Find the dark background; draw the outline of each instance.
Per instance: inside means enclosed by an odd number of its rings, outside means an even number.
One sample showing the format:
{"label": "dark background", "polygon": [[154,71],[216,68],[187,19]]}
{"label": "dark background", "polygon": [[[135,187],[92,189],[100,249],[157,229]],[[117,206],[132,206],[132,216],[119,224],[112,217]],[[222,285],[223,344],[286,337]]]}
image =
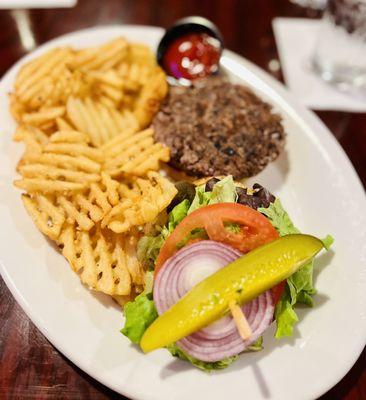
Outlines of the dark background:
{"label": "dark background", "polygon": [[[37,45],[68,32],[99,25],[122,24],[143,24],[167,27],[180,17],[191,15],[203,15],[218,25],[223,34],[228,48],[244,56],[272,74],[278,79],[282,80],[281,71],[270,72],[268,62],[278,58],[271,22],[276,16],[317,18],[320,13],[295,6],[286,0],[166,0],[162,1],[144,0],[79,0],[76,8],[68,9],[33,10],[28,12]],[[42,335],[34,326],[15,301],[0,278],[0,399],[75,399],[124,399],[93,380],[60,354]],[[329,128],[345,150],[358,173],[364,185],[366,185],[366,115],[343,112],[322,111],[316,113]],[[0,11],[0,77],[26,52],[22,46],[12,11]],[[355,365],[345,378],[320,399],[325,400],[366,400],[366,352],[364,351]],[[340,343],[341,347],[348,343]]]}

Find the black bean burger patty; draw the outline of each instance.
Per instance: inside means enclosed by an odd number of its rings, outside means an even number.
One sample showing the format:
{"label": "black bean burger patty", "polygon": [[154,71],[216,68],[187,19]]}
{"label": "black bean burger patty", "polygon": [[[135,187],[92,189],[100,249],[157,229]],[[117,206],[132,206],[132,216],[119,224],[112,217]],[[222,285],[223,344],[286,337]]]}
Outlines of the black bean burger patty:
{"label": "black bean burger patty", "polygon": [[188,174],[199,177],[230,174],[239,179],[257,174],[270,162],[277,158],[284,146],[285,135],[280,116],[271,111],[271,106],[261,100],[246,87],[232,84],[220,77],[213,77],[200,82],[191,87],[172,87],[165,101],[153,122],[156,140],[165,144],[171,149],[171,166],[184,171]]}

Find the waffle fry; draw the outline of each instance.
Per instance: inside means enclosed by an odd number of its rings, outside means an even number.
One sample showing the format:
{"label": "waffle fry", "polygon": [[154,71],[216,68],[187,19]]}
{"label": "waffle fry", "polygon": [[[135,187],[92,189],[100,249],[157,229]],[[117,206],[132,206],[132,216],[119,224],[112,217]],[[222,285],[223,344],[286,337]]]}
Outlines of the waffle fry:
{"label": "waffle fry", "polygon": [[19,125],[13,137],[14,141],[22,141],[26,142],[28,138],[32,138],[36,142],[41,145],[45,145],[49,142],[49,137],[41,130],[37,128],[30,126]]}
{"label": "waffle fry", "polygon": [[63,118],[62,117],[58,117],[57,119],[56,117],[56,123],[58,130],[71,130],[73,129],[71,125]]}
{"label": "waffle fry", "polygon": [[57,77],[67,61],[68,61],[71,55],[71,49],[67,48],[56,48],[33,60],[24,65],[24,66],[20,71],[15,81],[14,87],[20,99],[25,100],[28,98],[35,97],[37,91],[53,77]]}
{"label": "waffle fry", "polygon": [[14,186],[20,189],[22,189],[29,193],[38,193],[51,194],[57,192],[62,192],[80,191],[86,189],[87,185],[84,183],[67,182],[60,180],[54,180],[38,178],[25,178],[27,179],[15,180],[14,182]]}
{"label": "waffle fry", "polygon": [[63,142],[68,143],[88,143],[89,141],[89,136],[85,134],[77,131],[69,130],[60,130],[52,135],[50,138],[50,142],[55,143]]}
{"label": "waffle fry", "polygon": [[142,86],[146,84],[154,72],[154,69],[157,70],[157,67],[153,68],[155,66],[136,63],[129,63],[125,62],[120,64],[117,69],[117,73],[120,78],[124,83],[123,87],[129,91],[135,91],[139,90]]}
{"label": "waffle fry", "polygon": [[104,158],[101,150],[90,147],[86,144],[72,143],[51,143],[44,147],[44,151],[49,153],[64,154],[75,157],[84,156],[94,161],[102,163]]}
{"label": "waffle fry", "polygon": [[123,173],[140,176],[144,175],[149,171],[157,171],[159,168],[160,161],[168,162],[170,153],[168,148],[159,143],[154,143],[153,137],[154,133],[153,129],[148,129],[134,134],[133,129],[122,133],[104,145],[102,149],[107,156],[107,160],[104,165],[106,171],[113,176],[117,176]]}
{"label": "waffle fry", "polygon": [[36,163],[37,162],[45,165],[56,166],[64,168],[70,170],[79,170],[91,173],[96,173],[100,172],[101,168],[101,164],[87,157],[80,155],[76,157],[65,154],[51,153],[45,152],[41,153],[42,149],[41,147],[38,147],[39,153],[32,151],[29,152],[24,155],[23,161]]}
{"label": "waffle fry", "polygon": [[64,115],[65,111],[65,107],[61,106],[62,107],[54,107],[43,109],[39,111],[30,113],[24,113],[21,118],[21,121],[25,124],[40,126],[50,122],[55,123],[55,119]]}
{"label": "waffle fry", "polygon": [[100,172],[101,168],[100,164],[103,158],[99,150],[90,147],[86,142],[88,138],[86,135],[75,131],[60,131],[53,134],[49,140],[38,130],[34,128],[30,129],[23,128],[18,130],[17,137],[24,140],[27,144],[27,149],[17,169],[23,178],[14,182],[15,186],[31,193],[37,193],[72,192],[86,190],[90,184],[101,180]]}
{"label": "waffle fry", "polygon": [[56,242],[65,257],[82,282],[93,290],[101,291],[112,296],[121,304],[133,298],[144,289],[145,281],[145,271],[138,261],[136,253],[137,242],[146,223],[152,223],[170,202],[176,192],[174,185],[157,173],[161,162],[169,161],[169,149],[154,141],[153,129],[140,130],[150,123],[167,91],[167,86],[164,73],[156,64],[154,55],[146,45],[128,43],[124,38],[118,38],[100,46],[78,50],[60,48],[51,50],[25,64],[18,73],[13,91],[10,95],[10,109],[19,126],[14,135],[14,140],[25,144],[25,150],[16,170],[22,177],[14,182],[15,186],[23,190],[22,198],[25,208],[40,231]]}
{"label": "waffle fry", "polygon": [[59,237],[63,223],[64,223],[65,219],[63,212],[53,205],[53,203],[50,199],[45,196],[37,194],[32,197],[24,193],[22,196],[23,203],[27,211],[40,231],[51,239],[55,240]]}
{"label": "waffle fry", "polygon": [[[22,68],[17,77],[15,83],[15,91],[11,97],[11,112],[17,121],[33,122],[34,116],[29,114],[29,112],[37,111],[41,108],[50,108],[64,104],[66,100],[70,95],[77,96],[82,96],[86,93],[91,90],[91,82],[81,71],[72,71],[68,68],[68,64],[75,55],[70,48],[61,48],[49,51],[40,57],[29,62]],[[21,116],[26,115],[24,120]]]}
{"label": "waffle fry", "polygon": [[168,90],[168,86],[165,75],[161,69],[157,67],[154,74],[151,76],[142,89],[137,101],[135,105],[135,109],[134,113],[139,123],[140,127],[144,128],[151,123],[152,119],[157,112],[159,108],[161,102],[167,94]]}
{"label": "waffle fry", "polygon": [[107,227],[116,233],[122,233],[127,231],[133,227],[145,224],[153,221],[162,210],[168,206],[177,192],[175,186],[165,178],[155,172],[149,172],[146,179],[138,178],[130,182],[131,188],[127,185],[121,185],[120,193],[122,200],[109,211],[102,221],[102,227]]}
{"label": "waffle fry", "polygon": [[126,58],[128,53],[128,44],[126,40],[122,38],[118,38],[100,46],[81,50],[77,52],[69,65],[72,70],[78,69],[86,71],[91,70],[109,70]]}
{"label": "waffle fry", "polygon": [[54,167],[49,165],[41,164],[27,164],[19,166],[18,171],[24,178],[36,178],[43,177],[44,179],[57,180],[61,180],[67,182],[76,182],[80,183],[87,182],[96,182],[100,180],[100,175],[98,174],[84,172],[78,171],[74,171],[67,169]]}
{"label": "waffle fry", "polygon": [[143,65],[155,66],[156,64],[156,59],[154,55],[151,51],[149,47],[143,44],[137,43],[133,43],[129,45],[128,57],[128,61],[131,63],[135,63]]}
{"label": "waffle fry", "polygon": [[119,202],[120,198],[117,189],[120,184],[102,171],[101,177],[102,181],[97,184],[91,184],[88,190],[69,197],[61,196],[57,197],[57,205],[63,209],[69,224],[75,224],[77,229],[89,231],[97,223],[102,220],[105,215]]}
{"label": "waffle fry", "polygon": [[126,296],[130,294],[132,283],[139,283],[143,282],[144,272],[137,261],[136,256],[136,246],[138,238],[131,236],[127,239],[120,235],[115,235],[110,232],[104,231],[97,226],[93,232],[77,231],[71,225],[67,225],[61,235],[58,244],[62,249],[62,253],[69,262],[75,272],[77,272],[82,282],[92,289],[116,296]]}
{"label": "waffle fry", "polygon": [[138,129],[138,123],[132,114],[127,110],[123,113],[120,112],[113,108],[109,108],[102,104],[94,101],[90,98],[86,98],[84,101],[70,97],[67,103],[67,113],[68,117],[79,131],[83,132],[89,135],[91,143],[96,147],[101,145],[121,132],[127,129]]}

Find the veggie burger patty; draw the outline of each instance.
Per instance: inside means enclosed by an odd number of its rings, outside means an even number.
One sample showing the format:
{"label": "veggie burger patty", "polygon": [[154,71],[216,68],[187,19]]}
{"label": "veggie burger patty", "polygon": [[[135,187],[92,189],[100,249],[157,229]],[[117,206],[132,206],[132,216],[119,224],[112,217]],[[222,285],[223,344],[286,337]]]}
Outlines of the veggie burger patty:
{"label": "veggie burger patty", "polygon": [[198,82],[190,87],[171,87],[169,94],[153,122],[155,130],[156,140],[166,144],[171,150],[171,165],[191,175],[200,177],[216,175],[226,175],[230,174],[239,179],[257,174],[270,162],[277,158],[284,146],[285,135],[280,116],[272,112],[270,105],[262,101],[249,89],[240,85],[235,85],[220,77],[213,77]]}

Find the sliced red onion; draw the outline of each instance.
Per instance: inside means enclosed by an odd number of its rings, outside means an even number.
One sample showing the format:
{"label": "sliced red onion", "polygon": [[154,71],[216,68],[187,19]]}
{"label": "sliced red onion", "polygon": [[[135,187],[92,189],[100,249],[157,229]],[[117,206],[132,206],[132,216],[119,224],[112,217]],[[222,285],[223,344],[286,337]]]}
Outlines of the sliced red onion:
{"label": "sliced red onion", "polygon": [[[165,263],[158,273],[154,283],[154,300],[159,316],[166,311],[194,286],[202,280],[216,272],[242,255],[239,251],[225,244],[207,240],[184,247],[169,259]],[[199,331],[184,338],[176,343],[180,348],[191,356],[205,362],[215,362],[239,354],[260,337],[273,320],[274,304],[271,292],[267,291],[251,301],[243,305],[242,309],[252,330],[252,336],[244,342],[237,330],[236,325],[231,315],[227,315]]]}

